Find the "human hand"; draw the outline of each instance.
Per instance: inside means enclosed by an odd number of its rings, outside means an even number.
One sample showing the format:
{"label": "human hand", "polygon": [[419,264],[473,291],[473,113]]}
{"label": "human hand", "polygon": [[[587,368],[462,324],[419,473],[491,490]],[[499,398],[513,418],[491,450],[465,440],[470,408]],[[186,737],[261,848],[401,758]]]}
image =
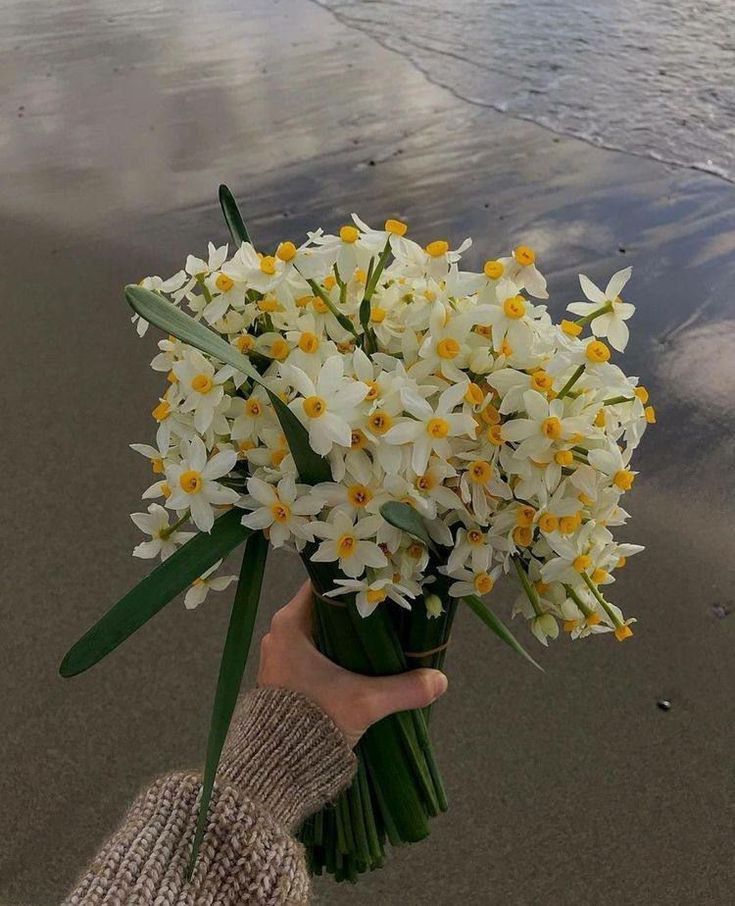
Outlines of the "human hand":
{"label": "human hand", "polygon": [[312,619],[312,589],[308,580],[290,601],[274,615],[268,632],[261,641],[257,682],[259,686],[276,686],[302,693],[322,708],[342,731],[350,746],[354,746],[371,724],[394,712],[426,707],[442,695],[447,689],[447,678],[441,671],[427,668],[414,669],[399,675],[380,677],[369,677],[350,672],[337,665],[320,653],[314,645]]}

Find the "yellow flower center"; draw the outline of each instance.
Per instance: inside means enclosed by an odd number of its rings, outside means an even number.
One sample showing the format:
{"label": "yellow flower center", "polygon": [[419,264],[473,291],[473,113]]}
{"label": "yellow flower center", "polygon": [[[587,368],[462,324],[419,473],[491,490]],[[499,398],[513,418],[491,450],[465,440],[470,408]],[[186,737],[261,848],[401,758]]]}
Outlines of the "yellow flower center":
{"label": "yellow flower center", "polygon": [[464,395],[464,400],[471,405],[480,405],[484,399],[484,394],[481,388],[475,383],[471,381]]}
{"label": "yellow flower center", "polygon": [[267,275],[274,275],[276,271],[276,258],[272,256],[263,256],[260,260],[259,266],[262,272]]}
{"label": "yellow flower center", "polygon": [[506,316],[510,319],[516,320],[521,318],[525,315],[526,308],[524,299],[519,295],[506,299],[503,305],[503,309]]}
{"label": "yellow flower center", "polygon": [[373,433],[379,435],[383,435],[389,430],[393,423],[392,417],[386,412],[382,410],[377,410],[371,414],[368,420],[368,425]]}
{"label": "yellow flower center", "polygon": [[596,568],[593,572],[591,577],[592,581],[596,584],[601,584],[608,578],[609,574],[607,571],[601,568]]}
{"label": "yellow flower center", "polygon": [[350,503],[354,506],[359,508],[364,507],[372,500],[373,495],[369,488],[361,484],[356,484],[349,487],[347,491],[347,496]]}
{"label": "yellow flower center", "polygon": [[459,355],[461,348],[459,343],[456,339],[450,338],[444,338],[436,345],[437,353],[440,358],[450,360],[455,358]]}
{"label": "yellow flower center", "polygon": [[592,563],[592,559],[589,555],[583,554],[585,555],[580,555],[575,558],[572,564],[573,568],[578,572],[581,573],[588,569]]}
{"label": "yellow flower center", "polygon": [[582,333],[583,327],[570,320],[563,319],[560,324],[562,332],[569,336],[576,337]]}
{"label": "yellow flower center", "polygon": [[620,489],[624,491],[630,490],[635,479],[635,475],[631,471],[623,469],[616,472],[613,478],[613,483]]}
{"label": "yellow flower center", "polygon": [[625,625],[615,628],[615,636],[618,641],[622,641],[633,636],[633,632],[630,626]]}
{"label": "yellow flower center", "polygon": [[541,424],[541,432],[546,438],[554,440],[562,436],[562,425],[560,420],[556,417],[552,417],[545,418]]}
{"label": "yellow flower center", "polygon": [[469,544],[475,545],[479,545],[483,544],[484,540],[484,535],[480,530],[476,529],[472,529],[467,532],[467,540]]}
{"label": "yellow flower center", "polygon": [[277,449],[271,452],[271,463],[273,467],[278,467],[286,456],[287,452],[285,449]]}
{"label": "yellow flower center", "polygon": [[428,244],[425,249],[429,256],[435,258],[445,255],[449,249],[449,245],[447,241],[441,240],[435,240]]}
{"label": "yellow flower center", "polygon": [[468,471],[470,478],[474,483],[485,484],[492,478],[492,467],[487,461],[477,460],[470,463]]}
{"label": "yellow flower center", "polygon": [[556,453],[554,457],[556,463],[561,466],[572,466],[574,459],[573,454],[571,450],[561,450]]}
{"label": "yellow flower center", "polygon": [[279,244],[275,256],[285,263],[290,261],[297,255],[297,249],[293,242],[286,241]]}
{"label": "yellow flower center", "polygon": [[507,339],[504,339],[501,345],[500,351],[504,356],[509,357],[513,354],[513,349]]}
{"label": "yellow flower center", "polygon": [[241,353],[246,354],[252,350],[255,345],[255,338],[248,334],[244,334],[236,338],[235,345]]}
{"label": "yellow flower center", "polygon": [[152,410],[152,416],[156,421],[161,422],[170,416],[171,404],[166,400],[161,400],[159,404]]}
{"label": "yellow flower center", "polygon": [[562,625],[565,632],[571,632],[578,627],[578,620],[571,619],[573,620],[564,620]]}
{"label": "yellow flower center", "polygon": [[326,401],[322,397],[314,395],[309,397],[304,400],[303,408],[306,415],[311,418],[318,419],[327,411],[327,406]]}
{"label": "yellow flower center", "polygon": [[547,373],[541,369],[532,374],[531,379],[531,384],[532,388],[541,391],[547,391],[552,388],[553,378]]}
{"label": "yellow flower center", "polygon": [[480,336],[486,339],[492,339],[492,325],[475,325],[474,332]]}
{"label": "yellow flower center", "polygon": [[177,383],[178,379],[174,371],[172,370],[166,374],[166,379],[169,383],[173,384]]}
{"label": "yellow flower center", "polygon": [[489,404],[481,411],[480,415],[481,419],[488,425],[499,425],[500,421],[500,414],[497,408],[493,404]]}
{"label": "yellow flower center", "polygon": [[358,240],[360,234],[358,229],[352,225],[345,225],[341,227],[339,232],[340,238],[344,243],[353,244]]}
{"label": "yellow flower center", "polygon": [[487,260],[483,267],[484,274],[489,279],[498,279],[504,274],[504,267],[503,263],[497,260]]}
{"label": "yellow flower center", "polygon": [[417,560],[421,558],[424,552],[424,546],[417,542],[413,542],[407,549],[407,554],[413,559]]}
{"label": "yellow flower center", "polygon": [[423,475],[418,477],[416,481],[416,488],[425,492],[432,490],[436,485],[436,480],[430,473],[426,473]]}
{"label": "yellow flower center", "polygon": [[151,467],[154,474],[162,474],[164,471],[164,463],[162,458],[156,457],[151,460]]}
{"label": "yellow flower center", "polygon": [[387,232],[394,235],[402,236],[406,233],[408,228],[406,223],[396,219],[389,219],[385,221],[384,227]]}
{"label": "yellow flower center", "polygon": [[526,505],[519,508],[516,513],[516,525],[524,527],[529,527],[532,525],[536,512],[533,507]]}
{"label": "yellow flower center", "polygon": [[620,557],[617,562],[616,567],[617,568],[623,568],[625,567],[627,562],[627,558],[625,557]]}
{"label": "yellow flower center", "polygon": [[379,393],[379,384],[375,381],[369,380],[365,382],[369,389],[366,395],[365,399],[370,401],[374,400],[378,397]]}
{"label": "yellow flower center", "polygon": [[559,519],[559,529],[562,534],[573,534],[577,529],[581,523],[581,517],[579,513],[571,516],[564,516]]}
{"label": "yellow flower center", "polygon": [[529,546],[532,542],[533,533],[531,527],[527,526],[517,526],[513,532],[513,540],[518,546],[525,547]]}
{"label": "yellow flower center", "polygon": [[196,374],[191,382],[192,389],[201,394],[206,394],[210,392],[214,385],[211,377],[203,373]]}
{"label": "yellow flower center", "polygon": [[387,593],[381,589],[368,589],[366,593],[366,598],[369,604],[379,604],[385,601],[387,597]]}
{"label": "yellow flower center", "polygon": [[301,334],[298,343],[299,348],[304,352],[308,354],[311,354],[317,351],[319,347],[319,338],[312,332],[306,331]]}
{"label": "yellow flower center", "polygon": [[545,513],[539,517],[538,523],[540,530],[545,533],[551,533],[557,530],[559,525],[559,521],[557,517],[550,513]]}
{"label": "yellow flower center", "polygon": [[502,426],[498,424],[490,427],[487,432],[487,438],[490,443],[496,446],[501,446],[504,442],[502,434]]}
{"label": "yellow flower center", "polygon": [[244,408],[247,415],[251,417],[259,417],[262,413],[263,409],[260,400],[250,397],[245,403]]}
{"label": "yellow flower center", "polygon": [[608,361],[611,355],[610,350],[605,343],[599,340],[592,340],[587,345],[585,351],[586,356],[589,361],[595,363],[604,363]]}
{"label": "yellow flower center", "polygon": [[596,427],[600,428],[604,428],[606,424],[606,414],[604,409],[600,409],[596,415],[593,423]]}
{"label": "yellow flower center", "polygon": [[518,264],[525,266],[534,264],[536,257],[535,251],[531,248],[524,245],[520,245],[513,250],[513,255]]}
{"label": "yellow flower center", "polygon": [[337,282],[335,276],[330,274],[325,277],[323,281],[323,286],[330,292],[335,286]]}
{"label": "yellow flower center", "polygon": [[279,501],[271,506],[271,512],[275,521],[279,523],[285,523],[291,518],[291,510],[289,506]]}
{"label": "yellow flower center", "polygon": [[351,432],[351,450],[360,450],[366,448],[368,441],[364,434],[360,430],[356,429]]}
{"label": "yellow flower center", "polygon": [[656,414],[654,406],[645,406],[644,413],[645,417],[648,424],[656,424]]}
{"label": "yellow flower center", "polygon": [[271,356],[276,359],[279,360],[285,359],[289,353],[289,347],[285,340],[281,338],[277,338],[273,343],[271,347]]}
{"label": "yellow flower center", "polygon": [[182,472],[179,479],[180,487],[188,494],[193,494],[197,493],[201,490],[203,483],[201,473],[195,470],[187,470]]}
{"label": "yellow flower center", "polygon": [[227,275],[223,273],[220,273],[215,280],[215,285],[217,289],[224,293],[230,290],[234,285],[234,281]]}
{"label": "yellow flower center", "polygon": [[171,496],[171,489],[167,481],[163,481],[160,485],[160,491],[162,496],[166,499]]}
{"label": "yellow flower center", "polygon": [[597,611],[593,611],[593,612],[585,617],[586,624],[590,626],[598,625],[601,621],[601,616]]}
{"label": "yellow flower center", "polygon": [[281,307],[277,299],[273,296],[269,295],[258,301],[257,304],[258,309],[263,312],[270,313],[276,312],[281,310]]}
{"label": "yellow flower center", "polygon": [[339,558],[342,559],[348,558],[354,554],[357,546],[357,540],[355,536],[347,533],[340,537],[337,543],[337,550]]}
{"label": "yellow flower center", "polygon": [[387,312],[385,309],[378,306],[371,309],[370,320],[375,323],[382,323],[385,319]]}
{"label": "yellow flower center", "polygon": [[427,434],[434,439],[441,439],[448,436],[450,429],[450,424],[444,419],[436,417],[429,420],[426,427]]}
{"label": "yellow flower center", "polygon": [[649,397],[649,392],[645,387],[641,385],[634,389],[634,395],[644,404],[648,403]]}
{"label": "yellow flower center", "polygon": [[474,578],[473,583],[478,594],[484,595],[489,593],[492,591],[494,584],[493,578],[486,572],[480,572]]}

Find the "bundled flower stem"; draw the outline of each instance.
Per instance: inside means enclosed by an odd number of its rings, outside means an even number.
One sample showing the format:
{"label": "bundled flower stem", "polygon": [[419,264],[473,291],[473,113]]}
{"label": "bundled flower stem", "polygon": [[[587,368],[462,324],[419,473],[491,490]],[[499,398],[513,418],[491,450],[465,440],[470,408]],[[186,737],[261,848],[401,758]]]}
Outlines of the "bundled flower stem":
{"label": "bundled flower stem", "polygon": [[[217,574],[225,555],[252,536],[300,554],[315,587],[316,636],[320,649],[346,669],[383,676],[422,666],[442,667],[457,606],[462,603],[502,640],[535,663],[485,599],[504,573],[518,584],[511,615],[522,616],[543,646],[563,629],[573,640],[609,632],[621,641],[632,636],[632,622],[602,592],[640,545],[618,542],[611,531],[628,520],[620,500],[633,486],[632,455],[654,414],[646,389],[612,362],[613,351],[624,351],[634,306],[620,298],[631,268],[614,273],[604,290],[580,275],[584,300],[566,306],[576,320],[553,314],[534,250],[521,244],[508,256],[487,259],[479,273],[461,268],[470,239],[454,250],[443,238],[421,245],[407,237],[407,224],[391,219],[375,230],[355,215],[334,234],[312,231],[300,245],[284,240],[271,253],[255,249],[230,192],[223,186],[219,195],[235,247],[209,245],[207,258],[188,256],[183,269],[168,279],[149,277],[125,291],[141,336],[151,322],[166,333],[151,366],[166,376],[166,386],[152,413],[157,426],[155,443],[132,446],[150,461],[154,479],[142,497],[153,502],[132,520],[148,537],[133,553],[162,563],[77,643],[62,663],[62,674],[71,676],[98,661],[187,586],[186,605],[193,608],[236,578]],[[428,736],[430,709],[391,716],[371,728],[360,743],[357,779],[338,801],[308,821],[302,831],[313,870],[348,880],[383,863],[386,843],[412,842],[427,836],[430,818],[447,809],[446,796]],[[204,828],[208,798],[247,654],[265,557],[250,565],[247,543],[213,709],[199,826],[191,864]],[[248,633],[240,631],[243,609],[248,615]]]}

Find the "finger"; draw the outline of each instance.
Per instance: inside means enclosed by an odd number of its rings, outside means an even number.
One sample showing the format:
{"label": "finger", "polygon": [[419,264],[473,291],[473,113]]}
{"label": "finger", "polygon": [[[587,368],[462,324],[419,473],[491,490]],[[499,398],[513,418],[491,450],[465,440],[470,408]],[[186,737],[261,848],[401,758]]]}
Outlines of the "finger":
{"label": "finger", "polygon": [[369,678],[365,677],[360,680],[368,684],[366,700],[369,722],[373,723],[395,712],[423,708],[428,706],[437,699],[446,691],[448,684],[447,677],[439,670],[422,668],[392,676]]}
{"label": "finger", "polygon": [[278,613],[281,619],[287,620],[290,626],[298,630],[311,639],[313,634],[313,593],[311,584],[307,579],[293,597]]}

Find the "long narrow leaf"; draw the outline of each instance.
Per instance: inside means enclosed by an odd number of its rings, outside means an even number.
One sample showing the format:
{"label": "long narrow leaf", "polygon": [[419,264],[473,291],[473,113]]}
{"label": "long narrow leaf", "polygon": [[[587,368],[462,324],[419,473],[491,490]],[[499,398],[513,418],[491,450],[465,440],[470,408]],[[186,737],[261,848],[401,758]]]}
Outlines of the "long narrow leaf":
{"label": "long narrow leaf", "polygon": [[544,673],[544,670],[516,639],[505,625],[478,597],[472,595],[462,598],[471,609],[495,634],[515,651]]}
{"label": "long narrow leaf", "polygon": [[307,431],[294,414],[276,394],[271,392],[267,384],[245,356],[218,334],[190,316],[158,294],[135,285],[128,285],[125,290],[126,299],[131,306],[142,318],[165,332],[235,368],[266,389],[281,424],[301,479],[304,483],[313,484],[331,480],[331,472],[328,461],[314,453],[309,443]]}
{"label": "long narrow leaf", "polygon": [[115,649],[156,614],[173,598],[216,562],[225,556],[248,537],[250,530],[241,525],[242,511],[232,510],[216,520],[210,534],[200,533],[183,545],[113,606],[66,654],[59,668],[61,676],[70,677],[85,671]]}
{"label": "long narrow leaf", "polygon": [[384,519],[392,525],[423,542],[431,549],[435,549],[430,537],[424,521],[420,514],[411,505],[398,501],[389,501],[380,506],[380,512]]}
{"label": "long narrow leaf", "polygon": [[246,545],[221,661],[209,732],[203,784],[196,831],[188,868],[189,878],[192,876],[205,830],[211,796],[217,768],[234,710],[248,656],[261,590],[268,547],[268,542],[262,532],[256,532],[249,537]]}
{"label": "long narrow leaf", "polygon": [[239,210],[237,203],[232,193],[226,185],[222,184],[219,188],[219,199],[224,217],[232,238],[238,247],[244,242],[251,242],[249,234]]}

